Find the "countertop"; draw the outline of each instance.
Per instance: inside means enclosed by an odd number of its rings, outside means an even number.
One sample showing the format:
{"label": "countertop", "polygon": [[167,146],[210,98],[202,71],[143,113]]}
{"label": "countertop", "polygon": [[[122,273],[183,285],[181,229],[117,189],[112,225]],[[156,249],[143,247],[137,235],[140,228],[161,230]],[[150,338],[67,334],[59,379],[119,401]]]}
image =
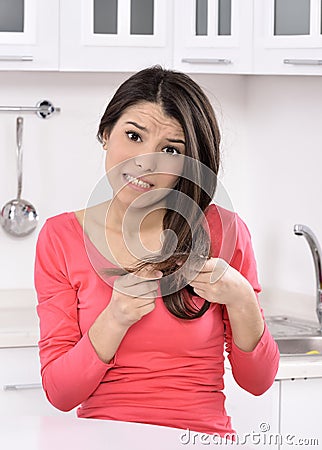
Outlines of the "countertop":
{"label": "countertop", "polygon": [[[6,450],[111,450],[159,450],[179,450],[190,449],[199,450],[214,446],[218,449],[226,449],[228,445],[218,445],[217,436],[207,435],[181,429],[143,424],[92,419],[82,419],[67,417],[43,417],[33,416],[8,417],[2,416],[0,422],[0,448]],[[245,450],[259,447],[250,445],[240,445]]]}
{"label": "countertop", "polygon": [[[33,290],[0,290],[0,348],[9,347],[16,347],[37,346],[39,338],[39,333],[38,318],[36,312],[36,296]],[[278,380],[296,378],[306,378],[322,377],[322,355],[309,355],[296,357],[290,356],[281,357],[280,366],[276,378]],[[226,358],[225,368],[230,371],[230,364]]]}

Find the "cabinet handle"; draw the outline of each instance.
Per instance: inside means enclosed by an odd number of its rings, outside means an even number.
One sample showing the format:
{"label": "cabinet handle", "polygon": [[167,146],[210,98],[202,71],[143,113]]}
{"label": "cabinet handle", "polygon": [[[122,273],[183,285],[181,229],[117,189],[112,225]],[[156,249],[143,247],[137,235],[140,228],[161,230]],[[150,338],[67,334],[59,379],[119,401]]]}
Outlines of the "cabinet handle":
{"label": "cabinet handle", "polygon": [[24,390],[33,389],[38,389],[42,388],[42,387],[41,383],[33,383],[29,384],[13,384],[5,385],[3,386],[3,390],[8,391]]}
{"label": "cabinet handle", "polygon": [[0,61],[14,62],[16,61],[18,62],[23,61],[32,61],[34,60],[33,56],[23,55],[0,55]]}
{"label": "cabinet handle", "polygon": [[284,59],[283,62],[284,64],[299,65],[322,65],[322,60],[314,59]]}
{"label": "cabinet handle", "polygon": [[223,65],[227,65],[232,63],[232,61],[228,59],[210,58],[184,58],[180,61],[192,64],[212,64]]}

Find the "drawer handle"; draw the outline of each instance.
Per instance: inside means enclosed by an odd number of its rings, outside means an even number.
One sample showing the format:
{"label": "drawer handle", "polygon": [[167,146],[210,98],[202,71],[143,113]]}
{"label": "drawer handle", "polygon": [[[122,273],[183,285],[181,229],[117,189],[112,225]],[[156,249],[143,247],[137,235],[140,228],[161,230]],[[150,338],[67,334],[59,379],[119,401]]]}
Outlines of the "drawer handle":
{"label": "drawer handle", "polygon": [[28,61],[32,61],[34,60],[33,56],[29,55],[0,55],[0,61],[12,62],[19,61],[17,62],[23,61],[21,62]]}
{"label": "drawer handle", "polygon": [[11,384],[5,385],[3,386],[3,390],[8,391],[24,390],[33,389],[38,389],[42,388],[42,387],[41,383],[32,383],[28,384]]}
{"label": "drawer handle", "polygon": [[232,61],[228,59],[210,58],[184,58],[180,61],[187,63],[194,64],[212,64],[223,65],[227,65],[232,63]]}
{"label": "drawer handle", "polygon": [[299,65],[322,65],[322,60],[314,59],[284,59],[283,62],[284,64]]}

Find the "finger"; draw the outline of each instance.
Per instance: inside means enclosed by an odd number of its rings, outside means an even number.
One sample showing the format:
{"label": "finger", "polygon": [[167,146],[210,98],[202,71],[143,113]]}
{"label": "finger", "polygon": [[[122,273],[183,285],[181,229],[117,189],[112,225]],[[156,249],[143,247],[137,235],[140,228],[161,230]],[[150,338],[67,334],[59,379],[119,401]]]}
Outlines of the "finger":
{"label": "finger", "polygon": [[130,291],[124,294],[126,295],[133,298],[144,299],[155,299],[158,295],[158,290],[156,289],[152,290],[148,290],[144,292],[143,292],[138,295],[137,292]]}
{"label": "finger", "polygon": [[144,282],[158,280],[162,278],[163,274],[161,271],[151,271],[151,269],[148,273],[148,271],[144,272],[145,276],[141,276],[143,273],[142,274],[140,270],[140,275],[137,275],[138,272],[126,274],[127,275],[122,276],[118,279],[118,283],[123,286],[126,287],[134,286]]}
{"label": "finger", "polygon": [[155,302],[153,302],[146,304],[147,305],[141,307],[138,309],[140,312],[141,317],[142,317],[153,311],[155,307]]}
{"label": "finger", "polygon": [[127,296],[134,297],[145,297],[151,294],[152,293],[157,293],[158,291],[158,286],[155,282],[151,282],[151,284],[145,283],[138,284],[133,286],[114,286],[114,290],[118,291],[117,292]]}
{"label": "finger", "polygon": [[158,292],[159,286],[157,281],[153,280],[149,281],[147,281],[136,284],[130,285],[123,285],[123,283],[114,283],[114,290],[124,295],[134,297],[139,297],[143,296],[145,297],[151,293],[152,292]]}
{"label": "finger", "polygon": [[143,279],[147,278],[148,279],[157,279],[162,277],[163,275],[162,271],[155,269],[154,270],[151,266],[147,266],[134,272],[133,275]]}
{"label": "finger", "polygon": [[153,292],[147,293],[139,297],[133,297],[140,300],[147,301],[145,300],[151,301],[155,301],[158,296],[158,293],[154,291]]}
{"label": "finger", "polygon": [[143,308],[147,306],[153,304],[154,306],[155,302],[155,298],[154,300],[148,300],[136,299],[135,302],[134,306],[137,308]]}
{"label": "finger", "polygon": [[207,273],[200,274],[193,278],[193,279],[188,283],[192,285],[194,283],[199,284],[197,283],[204,284],[209,284],[212,276],[212,273],[207,272]]}
{"label": "finger", "polygon": [[229,266],[226,262],[222,263],[221,262],[219,263],[214,265],[212,271],[209,271],[209,265],[207,271],[200,271],[200,273],[191,280],[193,281],[206,283],[210,283],[213,284],[221,278],[227,270]]}
{"label": "finger", "polygon": [[205,298],[206,293],[205,292],[204,290],[197,288],[195,288],[193,289],[196,294],[203,298]]}
{"label": "finger", "polygon": [[203,264],[199,270],[200,273],[207,273],[211,272],[211,274],[214,270],[224,270],[227,268],[228,264],[226,261],[221,258],[210,258]]}
{"label": "finger", "polygon": [[205,289],[209,284],[209,279],[207,282],[192,280],[194,281],[189,282],[189,284],[190,286],[202,289]]}
{"label": "finger", "polygon": [[[201,275],[204,275],[204,277],[199,279],[205,282],[209,282],[210,276],[217,267],[217,262],[220,259],[212,258],[206,261],[202,261],[202,265],[190,264],[187,261],[182,267],[182,272],[185,277],[189,282],[196,279]],[[213,276],[216,278],[216,275]],[[208,274],[208,279],[207,277]]]}
{"label": "finger", "polygon": [[204,273],[205,272],[212,272],[214,267],[218,263],[219,259],[220,258],[211,258],[207,260],[206,260],[201,267],[199,271],[200,272]]}

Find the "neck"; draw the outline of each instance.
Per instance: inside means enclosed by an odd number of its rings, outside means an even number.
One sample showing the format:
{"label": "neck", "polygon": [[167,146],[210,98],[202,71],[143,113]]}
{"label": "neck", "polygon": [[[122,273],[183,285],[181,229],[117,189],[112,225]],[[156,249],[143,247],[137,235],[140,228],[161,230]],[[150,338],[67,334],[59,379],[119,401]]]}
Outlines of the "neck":
{"label": "neck", "polygon": [[145,234],[151,233],[157,231],[161,231],[163,228],[163,219],[166,212],[165,203],[159,203],[156,209],[155,205],[139,208],[135,208],[125,205],[118,201],[117,197],[114,197],[109,203],[106,218],[106,229],[110,228],[115,231],[118,230],[121,234],[123,228],[127,235],[134,235],[139,232]]}

